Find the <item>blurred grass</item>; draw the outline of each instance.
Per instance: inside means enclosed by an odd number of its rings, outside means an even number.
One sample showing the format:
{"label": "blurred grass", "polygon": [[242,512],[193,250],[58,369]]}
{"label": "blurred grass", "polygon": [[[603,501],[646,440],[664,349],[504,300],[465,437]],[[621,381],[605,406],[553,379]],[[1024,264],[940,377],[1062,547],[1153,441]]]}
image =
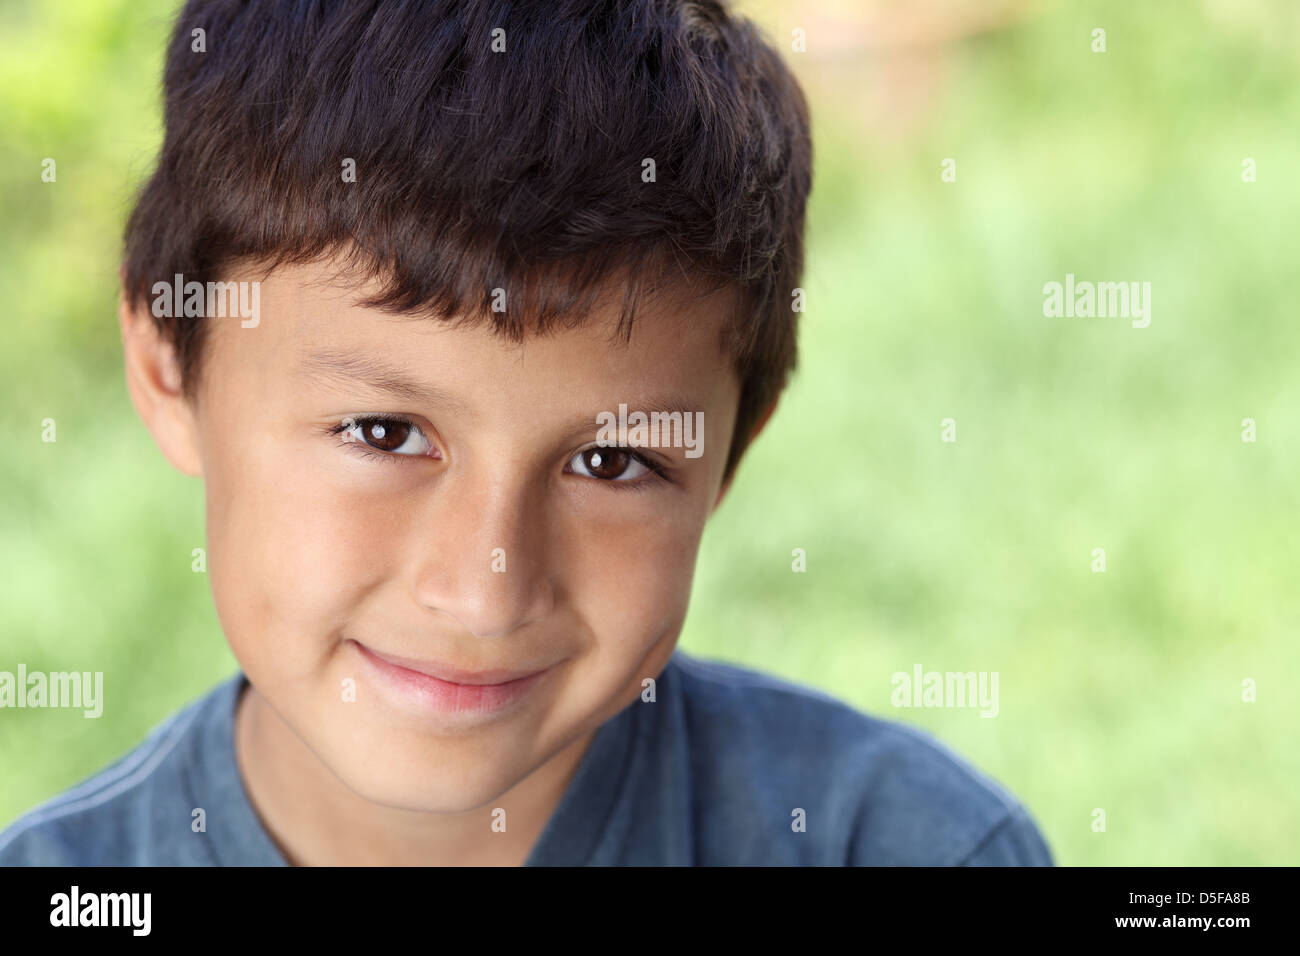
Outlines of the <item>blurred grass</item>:
{"label": "blurred grass", "polygon": [[[810,216],[801,369],[705,536],[683,647],[821,687],[872,713],[927,728],[1025,800],[1063,864],[1285,864],[1300,861],[1297,651],[1296,452],[1300,439],[1294,224],[1300,216],[1298,12],[1282,2],[1031,4],[1027,18],[955,43],[930,59],[938,89],[904,130],[883,127],[871,104],[902,64],[889,50],[819,61],[813,26],[806,59],[792,55],[813,104],[818,168]],[[159,139],[158,80],[170,1],[16,4],[0,7],[0,290],[9,306],[0,416],[0,668],[104,670],[109,709],[93,724],[71,711],[0,711],[0,822],[87,776],[236,666],[221,636],[204,576],[190,572],[191,549],[204,545],[201,486],[170,471],[136,419],[123,389],[113,299],[121,222]],[[1000,672],[1000,718],[985,721],[975,711],[890,708],[891,673],[924,669]],[[1152,323],[1042,317],[1042,286],[1070,272],[1080,279],[1152,282]],[[803,14],[770,6],[761,18],[782,39]],[[1088,50],[1093,26],[1107,28],[1108,53]],[[58,160],[57,184],[39,181],[44,156]],[[43,418],[57,419],[58,443],[39,441]],[[940,442],[940,420],[957,420],[957,443]],[[1258,682],[1258,703],[1241,703],[1242,678]],[[1244,417],[1258,421],[1258,443],[1239,440]],[[794,547],[807,549],[807,574],[790,572]],[[940,161],[956,158],[957,182],[940,182]],[[1107,549],[1107,573],[1090,572],[1094,547]],[[1245,156],[1258,162],[1258,183],[1240,181]],[[1091,832],[1092,811],[1106,810],[1107,833]]]}

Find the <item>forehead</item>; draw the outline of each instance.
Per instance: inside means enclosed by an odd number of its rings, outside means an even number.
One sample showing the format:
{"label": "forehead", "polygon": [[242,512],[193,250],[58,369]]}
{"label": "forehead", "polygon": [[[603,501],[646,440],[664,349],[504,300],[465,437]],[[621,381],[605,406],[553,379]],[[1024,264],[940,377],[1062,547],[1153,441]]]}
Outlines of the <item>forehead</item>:
{"label": "forehead", "polygon": [[676,294],[640,302],[628,336],[618,334],[621,288],[611,287],[577,326],[528,335],[519,343],[495,331],[486,319],[465,325],[434,317],[391,313],[358,304],[377,290],[377,283],[349,284],[325,265],[290,265],[260,278],[260,317],[257,326],[245,329],[238,320],[209,319],[207,358],[219,380],[242,379],[246,387],[269,389],[272,383],[331,378],[340,386],[350,379],[417,387],[466,413],[495,404],[527,405],[536,410],[573,401],[614,403],[640,397],[685,401],[715,411],[732,406],[739,397],[739,383],[720,336],[729,296]]}

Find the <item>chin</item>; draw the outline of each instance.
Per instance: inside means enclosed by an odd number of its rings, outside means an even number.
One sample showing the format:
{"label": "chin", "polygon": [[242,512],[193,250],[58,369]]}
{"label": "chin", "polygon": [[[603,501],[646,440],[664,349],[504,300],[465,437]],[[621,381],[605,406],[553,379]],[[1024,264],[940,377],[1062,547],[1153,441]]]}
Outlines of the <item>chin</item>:
{"label": "chin", "polygon": [[428,813],[463,813],[497,806],[496,802],[518,782],[499,767],[465,766],[458,763],[431,762],[422,766],[438,768],[411,773],[403,770],[415,764],[396,760],[379,767],[369,760],[363,759],[350,765],[350,770],[335,766],[333,771],[355,793],[372,803],[396,809]]}

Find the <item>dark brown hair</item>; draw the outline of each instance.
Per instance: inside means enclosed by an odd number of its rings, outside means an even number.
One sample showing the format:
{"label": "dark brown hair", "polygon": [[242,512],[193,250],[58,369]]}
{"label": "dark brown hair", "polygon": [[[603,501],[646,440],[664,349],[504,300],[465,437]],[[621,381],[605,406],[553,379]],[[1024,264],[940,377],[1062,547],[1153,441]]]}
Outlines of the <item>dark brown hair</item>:
{"label": "dark brown hair", "polygon": [[[165,65],[165,137],[156,169],[145,185],[125,231],[125,290],[132,307],[141,307],[154,281],[217,281],[235,262],[300,263],[334,252],[384,285],[365,305],[391,311],[487,322],[513,339],[579,323],[603,284],[626,278],[620,329],[629,329],[642,291],[688,286],[732,290],[720,328],[743,388],[726,471],[729,478],[762,415],[779,395],[796,363],[796,314],[790,304],[803,268],[803,223],[812,176],[807,102],[791,73],[751,22],[731,14],[721,0],[537,0],[511,3],[440,0],[189,0],[178,15]],[[202,318],[157,318],[177,350],[189,396],[201,374]],[[506,312],[491,312],[492,289],[505,289]],[[355,182],[341,175],[347,158],[355,163]],[[654,161],[654,181],[643,180],[646,158]]]}

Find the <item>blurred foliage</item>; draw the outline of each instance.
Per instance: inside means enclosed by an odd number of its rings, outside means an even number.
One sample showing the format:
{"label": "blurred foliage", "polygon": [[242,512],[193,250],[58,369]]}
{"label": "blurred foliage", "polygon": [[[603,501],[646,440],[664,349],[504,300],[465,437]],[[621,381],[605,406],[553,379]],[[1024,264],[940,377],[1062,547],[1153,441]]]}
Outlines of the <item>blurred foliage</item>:
{"label": "blurred foliage", "polygon": [[[820,687],[871,713],[926,728],[1027,802],[1062,864],[1283,864],[1300,860],[1297,651],[1296,450],[1300,443],[1294,224],[1300,216],[1300,16],[1291,2],[1149,2],[752,5],[784,49],[795,27],[808,30],[807,53],[789,53],[813,104],[817,155],[799,372],[705,536],[683,647]],[[203,545],[202,487],[170,470],[136,418],[123,388],[114,300],[121,225],[158,144],[161,49],[175,4],[161,0],[9,1],[0,7],[0,285],[10,313],[1,361],[0,668],[104,670],[108,709],[92,723],[76,712],[0,711],[0,822],[75,783],[140,741],[149,728],[233,670],[203,576],[190,572],[191,549]],[[889,675],[920,663],[927,670],[1000,672],[1000,717],[984,721],[975,710],[894,710]],[[1152,282],[1152,325],[1136,330],[1124,319],[1045,319],[1044,282],[1081,279]],[[791,549],[807,550],[807,574],[791,573]],[[956,419],[958,442],[940,442],[940,420]],[[57,183],[40,181],[42,158],[57,159]],[[42,419],[57,420],[58,442],[40,442]],[[1107,573],[1090,572],[1094,547],[1107,549]],[[1093,28],[1107,29],[1107,53],[1090,51]],[[1258,443],[1240,441],[1245,417],[1258,422]],[[1242,679],[1258,682],[1258,702],[1241,702]],[[1091,832],[1092,809],[1107,811],[1107,833]],[[956,159],[957,182],[940,181],[942,159]],[[1257,160],[1258,182],[1242,183],[1244,157]]]}

